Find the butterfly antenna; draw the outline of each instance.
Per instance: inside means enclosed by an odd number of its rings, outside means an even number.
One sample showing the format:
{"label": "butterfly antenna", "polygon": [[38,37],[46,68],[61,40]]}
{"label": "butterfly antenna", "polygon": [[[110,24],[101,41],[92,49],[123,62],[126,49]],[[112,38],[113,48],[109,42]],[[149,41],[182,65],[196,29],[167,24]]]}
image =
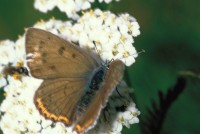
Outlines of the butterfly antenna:
{"label": "butterfly antenna", "polygon": [[138,54],[147,52],[143,49],[142,50],[138,52]]}
{"label": "butterfly antenna", "polygon": [[[108,69],[110,68],[106,65],[108,65],[113,61],[115,60],[113,59],[109,60],[111,61],[102,62],[104,63],[101,65],[106,66],[107,70]],[[100,56],[100,51],[98,51],[96,44],[96,43],[97,42],[93,41],[94,46],[97,54]]]}
{"label": "butterfly antenna", "polygon": [[110,63],[114,61],[113,57],[108,63],[110,64]]}
{"label": "butterfly antenna", "polygon": [[[138,52],[130,55],[128,55],[128,57],[131,56],[138,55],[145,52],[145,50],[143,49]],[[121,58],[119,58],[119,60],[125,58],[123,57]]]}
{"label": "butterfly antenna", "polygon": [[93,41],[94,46],[96,51],[99,56],[100,54],[100,53],[97,48],[96,43],[97,42]]}

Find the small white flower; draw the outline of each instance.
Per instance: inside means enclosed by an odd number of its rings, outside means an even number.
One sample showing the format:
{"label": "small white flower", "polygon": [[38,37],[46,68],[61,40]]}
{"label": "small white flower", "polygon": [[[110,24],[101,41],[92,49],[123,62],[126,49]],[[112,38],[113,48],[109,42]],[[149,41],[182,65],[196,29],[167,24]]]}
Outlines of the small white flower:
{"label": "small white flower", "polygon": [[5,78],[4,79],[4,75],[2,71],[3,71],[4,67],[5,66],[0,65],[0,88],[7,85],[7,82]]}
{"label": "small white flower", "polygon": [[0,44],[0,58],[1,56],[0,64],[8,65],[6,64],[11,63],[15,60],[16,51],[15,53],[15,48],[14,44],[15,46],[14,42],[7,40],[3,41],[1,41]]}
{"label": "small white flower", "polygon": [[6,85],[7,83],[5,78],[1,76],[3,75],[0,74],[0,88]]}
{"label": "small white flower", "polygon": [[121,132],[123,127],[122,124],[123,123],[121,123],[117,121],[112,124],[113,125],[112,128],[112,132],[116,133],[120,133]]}
{"label": "small white flower", "polygon": [[58,0],[35,0],[34,7],[40,11],[45,13],[49,10],[52,10],[55,6],[57,2],[56,1]]}
{"label": "small white flower", "polygon": [[4,117],[3,115],[0,123],[0,126],[2,130],[5,134],[9,133],[16,134],[20,134],[20,132],[18,128],[18,126],[19,128],[18,123],[15,116],[12,116],[12,113],[7,113],[9,114],[5,114]]}
{"label": "small white flower", "polygon": [[131,103],[127,109],[127,111],[123,113],[123,118],[126,120],[125,125],[125,126],[129,128],[130,126],[130,124],[138,123],[139,121],[140,120],[136,117],[141,113],[135,108],[135,104],[133,103]]}

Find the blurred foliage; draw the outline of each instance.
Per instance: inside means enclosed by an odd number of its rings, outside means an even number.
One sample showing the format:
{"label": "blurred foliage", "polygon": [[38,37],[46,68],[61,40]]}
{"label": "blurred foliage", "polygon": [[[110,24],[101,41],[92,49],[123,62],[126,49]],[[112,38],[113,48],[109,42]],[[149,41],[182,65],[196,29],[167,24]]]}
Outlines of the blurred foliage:
{"label": "blurred foliage", "polygon": [[[135,39],[135,43],[134,44],[137,50],[145,49],[146,52],[139,55],[137,62],[127,69],[130,86],[134,88],[135,92],[135,97],[137,105],[141,112],[140,118],[144,118],[148,114],[147,107],[151,107],[151,101],[154,100],[158,101],[158,91],[160,90],[164,93],[166,93],[168,88],[175,84],[179,71],[190,70],[196,73],[200,74],[200,44],[199,46],[200,38],[200,17],[199,15],[200,11],[199,7],[200,1],[194,0],[193,1],[179,0],[174,1],[172,0],[120,0],[122,1],[109,6],[110,10],[118,14],[124,12],[128,12],[136,18],[141,27],[141,35]],[[200,109],[199,105],[200,99],[199,95],[200,93],[200,78],[182,74],[180,74],[187,78],[188,83],[186,88],[169,110],[162,129],[161,133],[166,134],[196,134],[200,133],[199,125],[200,123]],[[47,20],[54,15],[56,19],[60,19],[67,20],[66,16],[57,9],[44,14],[34,9],[33,4],[33,0],[0,0],[0,40],[7,39],[16,40],[19,34],[24,34],[24,27],[29,27],[42,18],[42,19]],[[131,129],[124,129],[123,134],[141,134],[139,124],[132,125]]]}
{"label": "blurred foliage", "polygon": [[174,87],[168,89],[166,94],[161,91],[158,91],[158,93],[159,103],[156,103],[153,99],[152,104],[147,110],[148,113],[146,117],[142,119],[140,124],[141,128],[142,134],[160,134],[162,130],[163,124],[165,121],[166,116],[167,118],[167,113],[169,110],[171,106],[177,99],[182,93],[184,91],[186,84],[186,79],[182,77],[179,77]]}

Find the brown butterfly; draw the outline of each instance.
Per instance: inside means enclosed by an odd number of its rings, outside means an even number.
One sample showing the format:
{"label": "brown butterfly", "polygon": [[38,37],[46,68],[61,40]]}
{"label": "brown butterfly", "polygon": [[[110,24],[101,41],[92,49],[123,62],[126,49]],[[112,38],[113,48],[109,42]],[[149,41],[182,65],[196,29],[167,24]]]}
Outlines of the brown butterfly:
{"label": "brown butterfly", "polygon": [[81,133],[85,132],[94,127],[102,109],[105,107],[109,97],[112,93],[121,79],[122,79],[125,66],[120,60],[115,60],[104,64],[101,60],[100,57],[96,57],[93,53],[77,46],[51,33],[46,31],[34,28],[28,28],[26,35],[26,54],[32,53],[27,58],[28,66],[33,77],[45,80],[37,90],[35,94],[34,101],[37,108],[43,116],[54,121],[60,121],[66,124],[67,126],[72,125],[74,129],[77,133]]}

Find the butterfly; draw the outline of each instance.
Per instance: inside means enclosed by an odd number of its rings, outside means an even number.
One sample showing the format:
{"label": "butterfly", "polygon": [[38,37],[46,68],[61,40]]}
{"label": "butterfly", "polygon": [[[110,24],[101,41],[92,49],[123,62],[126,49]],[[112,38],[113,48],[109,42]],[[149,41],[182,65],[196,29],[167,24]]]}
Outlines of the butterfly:
{"label": "butterfly", "polygon": [[29,28],[26,33],[25,45],[27,56],[27,66],[29,67],[31,75],[36,78],[42,79],[44,80],[40,86],[35,93],[34,97],[34,101],[35,105],[40,112],[45,118],[53,120],[55,122],[59,121],[63,123],[68,126],[72,126],[74,131],[81,133],[85,132],[94,127],[103,108],[105,107],[109,97],[115,89],[121,79],[122,79],[125,67],[122,61],[118,60],[114,60],[106,63],[102,61],[100,57],[89,51],[59,37],[49,32],[39,29],[33,28]]}

